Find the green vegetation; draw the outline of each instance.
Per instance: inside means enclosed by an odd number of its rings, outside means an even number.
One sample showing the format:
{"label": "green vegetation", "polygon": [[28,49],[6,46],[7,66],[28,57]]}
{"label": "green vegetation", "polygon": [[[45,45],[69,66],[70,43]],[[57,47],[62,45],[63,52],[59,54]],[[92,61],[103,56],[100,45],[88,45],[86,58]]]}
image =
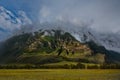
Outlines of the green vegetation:
{"label": "green vegetation", "polygon": [[[115,68],[119,68],[120,60],[119,56],[118,54],[114,55],[115,54],[111,52],[106,50],[104,47],[98,45],[93,42],[81,43],[74,38],[70,33],[59,30],[41,30],[33,33],[24,33],[20,35],[15,36],[7,40],[6,41],[4,44],[4,49],[5,49],[4,53],[0,55],[0,63],[2,68],[4,64],[5,66],[3,67],[8,68],[14,68],[17,64],[18,66],[15,68],[19,68],[19,65],[23,64],[29,64],[29,67],[32,68],[53,68],[76,68],[74,69],[81,68],[86,68],[86,63],[87,64],[94,64],[93,67],[87,65],[88,67],[87,68],[93,68],[97,69],[102,67],[98,66],[99,65],[103,66],[103,68],[109,68],[109,66],[107,65],[111,64],[115,64],[114,67]],[[13,66],[11,65],[12,63],[13,65]],[[35,67],[33,67],[34,64]],[[25,68],[27,67],[25,66],[24,66]],[[108,67],[104,67],[107,66],[108,66]],[[119,65],[116,65],[117,64]],[[27,66],[28,68],[28,65]],[[31,66],[32,64],[32,67]],[[37,67],[36,66],[37,64]]]}
{"label": "green vegetation", "polygon": [[[5,64],[12,63],[22,63],[22,62],[27,64],[28,63],[33,64],[37,64],[46,63],[48,61],[53,62],[51,63],[56,62],[63,61],[63,60],[67,61],[64,59],[61,60],[61,56],[62,56],[67,59],[66,55],[67,56],[69,56],[69,58],[73,58],[81,57],[81,54],[85,55],[83,56],[89,55],[91,54],[91,50],[84,44],[82,44],[78,41],[70,34],[67,32],[63,32],[59,30],[55,30],[49,31],[47,30],[45,31],[34,32],[34,36],[32,33],[26,33],[16,36],[13,37],[7,40],[5,44],[5,51],[0,57],[1,57],[0,59],[1,63],[7,63]],[[77,55],[77,57],[75,56]]]}
{"label": "green vegetation", "polygon": [[120,70],[80,70],[76,69],[78,70],[74,69],[70,70],[64,69],[36,69],[32,70],[30,69],[28,70],[24,69],[20,70],[22,69],[13,70],[9,69],[11,70],[2,69],[4,70],[0,70],[0,80],[119,80],[120,78]]}
{"label": "green vegetation", "polygon": [[116,64],[94,64],[86,63],[82,63],[70,62],[65,61],[61,62],[52,63],[44,64],[41,65],[37,64],[36,65],[34,64],[10,64],[0,65],[0,69],[120,69],[120,65]]}

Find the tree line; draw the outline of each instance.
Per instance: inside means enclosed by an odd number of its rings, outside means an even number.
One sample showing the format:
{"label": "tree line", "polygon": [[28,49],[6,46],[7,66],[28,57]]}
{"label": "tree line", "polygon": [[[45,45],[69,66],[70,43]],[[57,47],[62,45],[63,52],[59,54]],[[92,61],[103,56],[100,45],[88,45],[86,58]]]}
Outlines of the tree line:
{"label": "tree line", "polygon": [[80,63],[76,64],[75,66],[75,64],[71,64],[67,65],[69,64],[59,65],[48,65],[50,66],[46,65],[41,65],[27,64],[22,65],[16,64],[2,65],[0,65],[0,69],[120,69],[120,64],[101,64],[87,65]]}

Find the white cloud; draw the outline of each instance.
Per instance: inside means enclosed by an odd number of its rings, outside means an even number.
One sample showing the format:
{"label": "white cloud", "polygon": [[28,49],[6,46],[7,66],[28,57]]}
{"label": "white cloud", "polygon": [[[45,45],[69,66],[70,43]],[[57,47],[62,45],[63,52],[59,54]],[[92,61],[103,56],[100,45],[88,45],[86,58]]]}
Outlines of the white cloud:
{"label": "white cloud", "polygon": [[21,19],[22,25],[28,24],[32,24],[32,21],[29,19],[24,11],[19,11],[18,13],[19,17],[18,17],[20,21]]}
{"label": "white cloud", "polygon": [[20,30],[21,28],[21,26],[28,24],[32,24],[32,22],[27,16],[25,13],[26,12],[20,11],[18,15],[16,16],[11,12],[8,10],[2,7],[0,7],[0,30],[1,28],[0,33],[0,40],[2,40],[8,38],[9,35],[9,37],[13,35],[16,30]]}
{"label": "white cloud", "polygon": [[40,22],[44,22],[45,19],[47,22],[48,17],[50,17],[51,13],[48,7],[44,6],[43,6],[40,11]]}
{"label": "white cloud", "polygon": [[120,22],[120,14],[117,13],[120,13],[120,6],[118,4],[120,1],[118,0],[113,0],[115,1],[109,0],[79,0],[51,0],[49,1],[44,1],[42,5],[43,6],[42,9],[40,9],[41,14],[39,15],[40,17],[40,21],[54,21],[58,20],[63,21],[67,21],[67,20],[75,24],[83,24],[81,23],[91,24],[91,20],[92,21],[92,25],[90,25],[90,27],[97,31],[104,32],[115,32],[120,31],[120,26],[119,28]]}

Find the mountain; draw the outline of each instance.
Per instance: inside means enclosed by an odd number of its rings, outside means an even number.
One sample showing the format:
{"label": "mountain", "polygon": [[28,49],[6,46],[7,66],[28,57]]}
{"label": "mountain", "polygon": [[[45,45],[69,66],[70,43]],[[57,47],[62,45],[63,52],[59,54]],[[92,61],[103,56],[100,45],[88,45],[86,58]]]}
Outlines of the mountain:
{"label": "mountain", "polygon": [[44,29],[45,30],[41,29],[38,31],[33,32],[35,33],[29,32],[31,33],[23,33],[19,35],[14,36],[5,41],[4,46],[5,51],[4,52],[0,57],[0,63],[3,64],[17,63],[24,64],[42,64],[57,63],[65,61],[68,62],[74,62],[79,63],[77,62],[88,63],[101,63],[99,64],[108,63],[119,63],[120,61],[119,56],[120,58],[120,55],[116,52],[111,51],[104,49],[106,48],[97,44],[93,41],[90,41],[82,43],[79,41],[70,33],[63,30],[51,29]]}
{"label": "mountain", "polygon": [[[29,33],[28,29],[29,28],[30,31],[31,29],[32,31],[33,27],[34,27],[34,29],[33,32],[36,29],[37,30],[41,28],[42,29],[58,29],[65,30],[67,32],[71,33],[75,38],[81,42],[84,42],[92,40],[93,41],[97,43],[95,44],[99,44],[105,47],[106,49],[111,50],[118,52],[120,52],[120,41],[119,43],[120,37],[119,39],[120,34],[116,33],[102,33],[96,32],[90,28],[89,29],[89,24],[85,24],[77,25],[73,24],[68,21],[62,22],[64,21],[58,21],[51,23],[53,22],[45,22],[39,25],[35,26],[30,27],[26,28],[27,27],[23,25],[33,24],[32,23],[32,22],[30,18],[28,17],[24,11],[19,11],[15,13],[11,11],[4,8],[5,7],[0,6],[0,36],[1,34],[0,39],[0,41],[2,41],[6,39],[7,39],[15,34],[21,30],[22,30],[21,32],[26,32],[28,31]],[[25,31],[24,30],[25,29]]]}
{"label": "mountain", "polygon": [[120,35],[116,33],[110,33],[108,34],[100,34],[100,37],[98,39],[99,42],[109,50],[111,50],[116,51],[120,53],[120,41],[119,43],[120,37],[119,38]]}
{"label": "mountain", "polygon": [[[96,54],[92,55],[92,51],[93,52],[88,46],[88,45],[81,43],[73,37],[70,33],[59,30],[40,30],[40,31],[32,33],[26,33],[16,36],[13,37],[7,40],[4,45],[5,49],[5,50],[4,54],[1,55],[1,63],[32,63],[37,64],[54,63],[63,61],[74,62],[78,62],[80,61],[85,62],[102,63],[104,62],[104,54],[105,53],[101,54],[98,53],[101,57],[96,60],[95,59],[96,55],[97,57],[97,52]],[[92,60],[89,60],[89,58],[92,58]]]}
{"label": "mountain", "polygon": [[106,49],[118,52],[119,54],[120,52],[120,41],[119,43],[120,38],[119,37],[120,35],[116,33],[100,33],[93,31],[88,30],[87,32],[84,32],[83,39],[86,39],[86,41],[90,41],[91,40],[95,42],[95,43],[105,47]]}
{"label": "mountain", "polygon": [[5,39],[9,37],[14,34],[15,29],[16,30],[19,30],[20,29],[22,25],[31,24],[32,24],[32,22],[27,16],[24,11],[18,11],[18,13],[16,14],[8,10],[1,6],[0,7],[0,33],[1,37],[0,35],[0,41]]}
{"label": "mountain", "polygon": [[50,30],[48,29],[57,29],[62,30],[68,32],[73,36],[79,41],[84,43],[85,42],[91,41],[91,40],[95,42],[95,43],[105,47],[106,49],[118,52],[119,54],[120,52],[120,37],[119,39],[120,34],[116,33],[112,33],[111,31],[111,33],[103,32],[105,33],[97,32],[89,27],[89,24],[76,25],[69,22],[68,22],[57,21],[52,23],[47,22],[40,24],[38,29],[39,29],[39,28],[44,30],[46,29]]}
{"label": "mountain", "polygon": [[[68,21],[45,22],[42,23],[37,25],[33,25],[31,20],[29,19],[24,11],[18,11],[18,14],[14,14],[14,13],[8,10],[3,7],[0,7],[0,40],[4,40],[5,41],[0,43],[0,64],[19,63],[41,64],[54,63],[65,61],[70,62],[97,63],[101,63],[99,64],[106,63],[120,63],[120,58],[119,60],[120,54],[119,55],[120,51],[119,52],[120,45],[119,40],[120,40],[119,36],[120,34],[110,33],[102,33],[96,32],[87,26],[90,26],[87,24],[83,24],[79,25],[71,23]],[[27,24],[32,24],[30,25]]]}

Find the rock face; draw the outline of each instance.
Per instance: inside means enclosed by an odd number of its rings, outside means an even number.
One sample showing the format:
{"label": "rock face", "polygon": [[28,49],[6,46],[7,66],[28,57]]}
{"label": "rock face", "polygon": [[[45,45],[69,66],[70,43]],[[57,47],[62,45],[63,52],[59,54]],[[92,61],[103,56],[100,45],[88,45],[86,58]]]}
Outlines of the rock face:
{"label": "rock face", "polygon": [[105,32],[103,33],[97,32],[90,28],[89,27],[88,25],[77,25],[67,22],[61,22],[57,21],[59,22],[55,21],[57,22],[47,22],[43,23],[38,26],[40,28],[38,29],[49,30],[53,29],[58,30],[62,30],[68,32],[73,36],[79,41],[83,43],[86,42],[93,41],[97,44],[105,47],[106,49],[111,50],[117,52],[119,52],[120,54],[120,37],[119,39],[120,34],[118,33],[111,33],[113,32],[109,33]]}
{"label": "rock face", "polygon": [[[43,56],[41,57],[44,58],[44,59],[46,63],[50,61],[51,61],[51,57],[52,59],[52,63],[61,61],[69,61],[82,62],[97,63],[101,63],[101,64],[106,62],[115,63],[117,62],[117,64],[120,60],[114,56],[113,60],[112,57],[108,55],[111,54],[109,55],[113,55],[113,53],[107,50],[102,46],[100,46],[95,43],[91,41],[91,42],[82,43],[80,42],[69,33],[61,30],[55,30],[51,29],[53,30],[40,30],[36,32],[32,33],[24,33],[13,37],[8,39],[4,44],[4,48],[5,50],[3,54],[1,56],[1,63],[21,63],[39,63],[41,64],[45,62],[40,59],[42,58],[37,58]],[[61,58],[62,56],[62,60]],[[37,62],[36,60],[37,59]]]}
{"label": "rock face", "polygon": [[7,53],[8,53],[7,51],[12,51],[9,53],[14,53],[13,52],[17,50],[15,49],[22,51],[22,53],[27,52],[29,53],[34,52],[39,52],[44,53],[42,52],[51,53],[57,50],[59,51],[61,48],[62,52],[65,51],[66,51],[68,55],[69,52],[78,53],[91,54],[91,51],[89,47],[87,47],[87,45],[81,43],[74,38],[70,33],[61,31],[59,30],[54,30],[48,31],[50,30],[46,30],[44,31],[34,32],[34,36],[33,33],[28,33],[22,34],[18,36],[15,36],[7,40],[5,44],[6,48],[8,48],[9,49],[10,46],[12,46],[12,48],[10,48],[10,50],[6,50],[6,54]]}

